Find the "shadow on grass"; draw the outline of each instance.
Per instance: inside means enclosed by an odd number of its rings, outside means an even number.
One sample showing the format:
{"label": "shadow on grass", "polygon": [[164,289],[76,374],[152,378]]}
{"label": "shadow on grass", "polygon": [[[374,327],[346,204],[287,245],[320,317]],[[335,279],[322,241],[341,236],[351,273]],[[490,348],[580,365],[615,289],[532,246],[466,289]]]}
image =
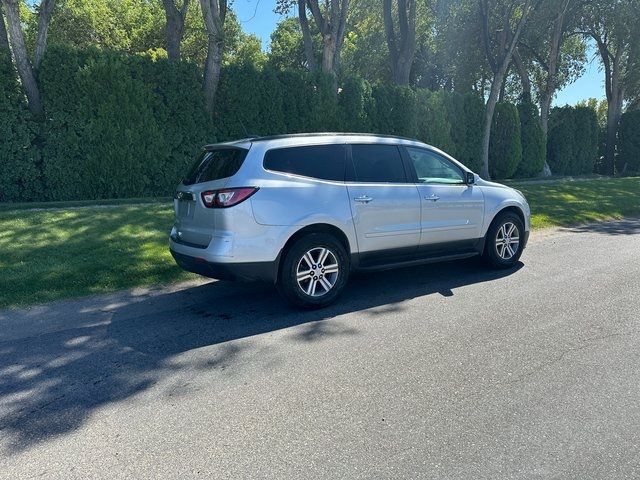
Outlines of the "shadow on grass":
{"label": "shadow on grass", "polygon": [[[299,325],[288,340],[296,342],[319,342],[336,335],[357,335],[358,331],[327,320],[352,312],[362,312],[361,322],[408,308],[404,301],[435,294],[454,296],[454,289],[467,285],[493,281],[516,272],[522,264],[509,271],[490,271],[471,260],[461,262],[413,268],[353,277],[345,294],[335,305],[319,311],[298,311],[285,306],[270,285],[214,282],[176,292],[143,297],[113,295],[106,299],[67,301],[28,310],[0,312],[0,322],[13,327],[0,331],[0,431],[5,438],[8,455],[76,430],[98,409],[126,400],[155,386],[166,386],[181,370],[193,369],[215,375],[242,375],[244,367],[257,364],[270,372],[277,363],[277,350],[287,348],[281,342],[267,354],[254,345],[254,336]],[[206,351],[190,357],[178,356],[202,347],[208,347]]]}
{"label": "shadow on grass", "polygon": [[3,273],[0,277],[0,306],[41,303],[61,298],[112,291],[137,285],[169,282],[188,277],[175,264],[168,251],[168,237],[173,219],[171,207],[167,205],[148,204],[139,206],[58,211],[16,212],[0,214],[0,250],[3,254],[0,263]]}

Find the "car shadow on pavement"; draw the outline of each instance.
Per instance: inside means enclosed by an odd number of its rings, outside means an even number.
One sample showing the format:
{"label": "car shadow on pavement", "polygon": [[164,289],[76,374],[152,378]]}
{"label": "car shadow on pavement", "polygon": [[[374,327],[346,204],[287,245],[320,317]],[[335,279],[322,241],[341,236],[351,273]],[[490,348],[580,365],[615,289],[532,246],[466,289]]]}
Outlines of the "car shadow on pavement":
{"label": "car shadow on pavement", "polygon": [[[357,275],[352,278],[346,291],[336,304],[322,310],[300,311],[287,307],[270,285],[214,282],[169,293],[143,296],[105,305],[99,302],[71,301],[50,308],[65,308],[63,322],[47,330],[47,315],[55,316],[53,311],[38,310],[43,327],[40,333],[14,336],[0,335],[0,438],[0,450],[10,455],[42,442],[74,431],[99,409],[130,398],[160,383],[165,384],[174,373],[187,368],[226,368],[237,360],[244,349],[251,348],[251,343],[233,341],[295,326],[292,339],[301,342],[317,342],[334,335],[356,335],[358,331],[341,327],[338,321],[324,321],[351,312],[364,312],[372,317],[407,308],[405,301],[430,295],[453,296],[456,288],[495,280],[512,274],[521,268],[521,263],[511,270],[497,271],[487,270],[476,260]],[[218,345],[205,353],[206,360],[196,365],[188,360],[174,361],[180,353]]]}

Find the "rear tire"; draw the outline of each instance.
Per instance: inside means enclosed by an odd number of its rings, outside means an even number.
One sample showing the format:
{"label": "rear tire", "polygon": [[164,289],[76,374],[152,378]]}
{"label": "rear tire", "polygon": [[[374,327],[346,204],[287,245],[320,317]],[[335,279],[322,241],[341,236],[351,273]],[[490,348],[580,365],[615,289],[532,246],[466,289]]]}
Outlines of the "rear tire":
{"label": "rear tire", "polygon": [[349,257],[342,243],[333,236],[325,233],[310,233],[299,239],[285,252],[283,261],[276,286],[279,292],[286,301],[300,308],[312,309],[325,307],[334,302],[345,288],[349,274],[350,264]]}
{"label": "rear tire", "polygon": [[500,269],[505,269],[513,267],[519,260],[522,254],[524,247],[525,229],[522,221],[518,215],[512,212],[506,212],[499,215],[494,219],[487,232],[485,239],[485,243],[483,255],[483,259],[490,267]]}

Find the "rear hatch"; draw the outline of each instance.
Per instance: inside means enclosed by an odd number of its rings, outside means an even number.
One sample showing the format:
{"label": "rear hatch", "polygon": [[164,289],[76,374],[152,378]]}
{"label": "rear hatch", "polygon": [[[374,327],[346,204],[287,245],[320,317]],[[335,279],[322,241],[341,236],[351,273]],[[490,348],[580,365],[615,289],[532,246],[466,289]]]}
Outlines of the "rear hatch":
{"label": "rear hatch", "polygon": [[236,174],[242,165],[249,150],[245,148],[226,146],[210,147],[202,151],[193,165],[178,187],[174,199],[174,207],[176,219],[176,229],[174,241],[187,245],[199,248],[206,248],[217,230],[224,230],[225,226],[222,218],[224,214],[223,210],[205,207],[201,197],[202,192],[222,189],[228,184],[231,177]]}

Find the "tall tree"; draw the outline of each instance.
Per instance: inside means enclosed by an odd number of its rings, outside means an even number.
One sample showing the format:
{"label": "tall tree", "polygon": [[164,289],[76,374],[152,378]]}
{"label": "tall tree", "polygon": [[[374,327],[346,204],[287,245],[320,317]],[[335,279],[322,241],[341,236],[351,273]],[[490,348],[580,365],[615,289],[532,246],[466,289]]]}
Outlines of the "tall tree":
{"label": "tall tree", "polygon": [[8,27],[10,43],[16,68],[20,77],[27,99],[29,108],[32,113],[39,116],[43,114],[43,107],[36,74],[39,67],[46,48],[47,34],[55,0],[42,0],[38,8],[38,28],[36,36],[35,54],[32,63],[28,55],[20,14],[20,0],[2,0]]}
{"label": "tall tree", "polygon": [[[396,8],[394,9],[392,0],[384,0],[383,5],[384,21],[386,38],[389,51],[394,82],[398,85],[408,85],[416,49],[416,0],[397,0]],[[397,33],[393,15],[395,9],[398,16],[397,21]]]}
{"label": "tall tree", "polygon": [[[481,177],[490,179],[489,166],[489,146],[494,113],[514,52],[526,23],[533,10],[532,0],[479,0],[479,9],[483,42],[486,58],[493,75],[490,91],[486,106],[483,130],[483,143]],[[515,30],[511,27],[515,22]],[[498,23],[494,23],[497,19]]]}
{"label": "tall tree", "polygon": [[632,52],[638,52],[640,16],[640,0],[594,0],[587,5],[584,19],[585,27],[583,33],[595,41],[604,70],[606,95],[608,104],[604,167],[607,174],[615,174],[615,162],[617,131],[621,115],[625,91],[634,75],[634,65],[638,64]]}
{"label": "tall tree", "polygon": [[189,0],[182,0],[182,5],[178,6],[174,0],[163,0],[166,17],[165,36],[166,34],[166,46],[168,57],[171,61],[176,61],[180,60],[180,54],[181,44],[184,33],[185,22],[189,7]]}
{"label": "tall tree", "polygon": [[209,114],[213,114],[215,97],[219,82],[220,76],[224,42],[224,26],[227,10],[227,0],[200,0],[204,20],[204,24],[208,35],[207,56],[205,61],[204,70],[203,86],[205,98],[205,105]]}

